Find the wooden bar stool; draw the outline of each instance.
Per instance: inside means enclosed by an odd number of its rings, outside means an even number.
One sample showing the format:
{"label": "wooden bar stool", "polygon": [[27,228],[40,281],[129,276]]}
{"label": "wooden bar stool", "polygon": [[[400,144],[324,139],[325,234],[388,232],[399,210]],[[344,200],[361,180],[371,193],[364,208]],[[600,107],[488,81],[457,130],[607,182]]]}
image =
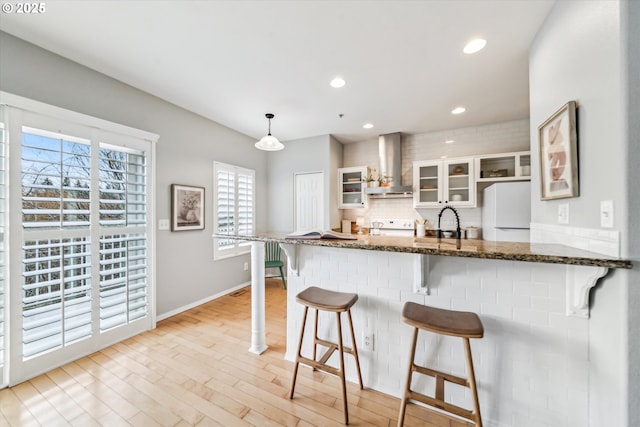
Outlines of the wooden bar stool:
{"label": "wooden bar stool", "polygon": [[[407,379],[398,419],[398,427],[403,426],[407,403],[412,399],[467,419],[474,422],[477,426],[482,427],[481,417],[471,351],[469,338],[483,338],[483,326],[479,318],[475,313],[447,310],[430,307],[407,301],[403,307],[402,316],[404,322],[414,327]],[[463,338],[469,379],[459,377],[424,367],[415,364],[415,354],[419,328],[433,333]],[[445,402],[444,397],[444,391],[445,381],[468,387],[471,391],[474,409],[470,410]],[[411,390],[412,375],[414,371],[421,374],[430,376],[435,378],[435,398]]]}
{"label": "wooden bar stool", "polygon": [[[310,287],[296,295],[296,301],[305,306],[296,359],[289,398],[293,398],[299,364],[303,363],[313,368],[339,376],[342,384],[342,394],[344,409],[345,424],[348,424],[348,414],[344,365],[344,353],[349,353],[355,357],[360,389],[363,389],[363,385],[355,337],[350,309],[358,299],[358,295],[353,293],[344,293],[326,290],[316,287]],[[318,338],[318,310],[337,313],[338,344]],[[305,357],[301,354],[306,321],[309,308],[315,309],[313,359]],[[341,316],[342,312],[347,312],[353,348],[343,347]],[[336,350],[338,350],[340,369],[325,364]],[[316,349],[318,344],[328,348],[320,359],[316,361]]]}

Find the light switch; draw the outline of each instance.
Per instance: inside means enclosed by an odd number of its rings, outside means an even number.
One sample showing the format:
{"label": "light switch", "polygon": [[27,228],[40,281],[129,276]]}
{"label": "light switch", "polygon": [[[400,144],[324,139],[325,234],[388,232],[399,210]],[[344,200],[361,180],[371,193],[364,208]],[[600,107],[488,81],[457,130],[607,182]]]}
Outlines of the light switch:
{"label": "light switch", "polygon": [[558,223],[561,224],[568,224],[569,222],[569,205],[565,203],[566,204],[560,204],[558,207]]}
{"label": "light switch", "polygon": [[614,228],[614,215],[613,200],[600,201],[600,217],[601,227],[606,228]]}
{"label": "light switch", "polygon": [[169,230],[170,228],[170,224],[169,219],[160,219],[158,222],[158,230]]}

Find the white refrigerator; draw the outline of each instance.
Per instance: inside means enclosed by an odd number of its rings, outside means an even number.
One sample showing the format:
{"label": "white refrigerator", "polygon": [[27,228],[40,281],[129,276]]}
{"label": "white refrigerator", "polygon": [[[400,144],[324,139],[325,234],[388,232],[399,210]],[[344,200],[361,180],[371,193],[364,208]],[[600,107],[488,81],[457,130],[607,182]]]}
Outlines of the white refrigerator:
{"label": "white refrigerator", "polygon": [[508,182],[496,183],[484,189],[483,194],[482,219],[482,232],[484,240],[518,242],[530,242],[529,232],[531,217],[531,186],[529,180],[520,182]]}

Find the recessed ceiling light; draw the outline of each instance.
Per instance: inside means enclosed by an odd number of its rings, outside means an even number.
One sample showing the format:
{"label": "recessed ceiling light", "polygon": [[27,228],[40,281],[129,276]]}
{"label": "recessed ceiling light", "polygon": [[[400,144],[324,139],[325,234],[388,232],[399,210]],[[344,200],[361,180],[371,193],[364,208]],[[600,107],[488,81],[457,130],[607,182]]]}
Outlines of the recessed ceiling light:
{"label": "recessed ceiling light", "polygon": [[445,155],[441,156],[441,159],[446,159],[447,157],[448,156]]}
{"label": "recessed ceiling light", "polygon": [[340,88],[344,86],[345,86],[346,82],[343,78],[339,77],[335,77],[330,83],[331,86],[335,88]]}
{"label": "recessed ceiling light", "polygon": [[488,42],[484,39],[479,38],[475,39],[474,39],[467,43],[463,49],[464,54],[473,54],[478,52],[484,48]]}
{"label": "recessed ceiling light", "polygon": [[458,114],[464,113],[466,110],[466,108],[462,107],[455,107],[451,112],[451,114],[457,115]]}
{"label": "recessed ceiling light", "polygon": [[455,140],[449,139],[450,140],[446,140],[445,143],[446,144],[451,144],[455,142]]}
{"label": "recessed ceiling light", "polygon": [[367,123],[363,125],[363,128],[368,129],[370,129],[374,127],[374,125],[370,123]]}

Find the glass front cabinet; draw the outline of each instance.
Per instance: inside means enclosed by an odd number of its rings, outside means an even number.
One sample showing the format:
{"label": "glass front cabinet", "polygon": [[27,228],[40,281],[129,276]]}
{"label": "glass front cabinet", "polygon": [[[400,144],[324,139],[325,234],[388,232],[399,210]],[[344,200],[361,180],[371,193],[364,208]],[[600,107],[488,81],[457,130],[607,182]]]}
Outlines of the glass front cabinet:
{"label": "glass front cabinet", "polygon": [[367,206],[367,201],[365,193],[365,189],[367,184],[368,167],[350,167],[348,168],[342,168],[338,169],[338,204],[340,209],[363,208]]}
{"label": "glass front cabinet", "polygon": [[474,172],[474,158],[459,158],[458,159],[429,161],[418,161],[413,163],[414,185],[414,208],[432,208],[442,207],[447,204],[458,207],[476,207],[476,188]]}

